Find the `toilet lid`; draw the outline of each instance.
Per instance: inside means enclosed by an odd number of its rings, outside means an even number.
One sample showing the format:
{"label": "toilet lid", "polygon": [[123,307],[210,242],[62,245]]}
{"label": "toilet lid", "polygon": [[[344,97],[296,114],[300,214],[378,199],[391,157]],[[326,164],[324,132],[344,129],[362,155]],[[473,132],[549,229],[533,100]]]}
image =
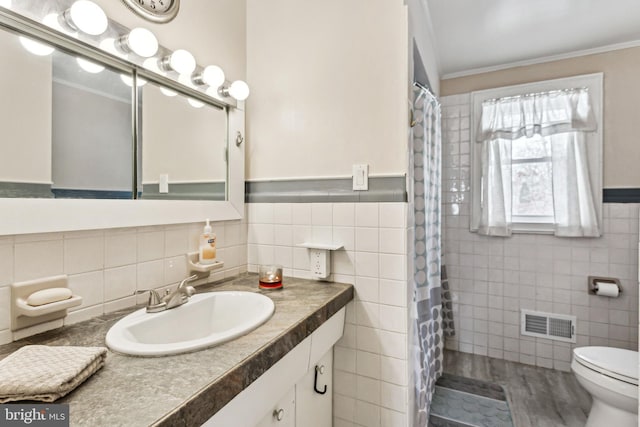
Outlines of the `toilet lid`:
{"label": "toilet lid", "polygon": [[639,365],[638,352],[629,350],[609,347],[597,347],[585,347],[575,348],[573,352],[576,361],[589,368],[608,376],[633,384],[638,385],[638,379]]}

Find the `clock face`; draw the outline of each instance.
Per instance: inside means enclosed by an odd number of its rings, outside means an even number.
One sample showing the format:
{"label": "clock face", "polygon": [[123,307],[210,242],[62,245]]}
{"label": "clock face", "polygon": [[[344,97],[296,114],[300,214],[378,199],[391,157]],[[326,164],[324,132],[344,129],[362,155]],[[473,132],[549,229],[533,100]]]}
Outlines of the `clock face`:
{"label": "clock face", "polygon": [[180,0],[123,0],[124,3],[133,11],[142,17],[153,22],[162,23],[171,21],[178,14]]}

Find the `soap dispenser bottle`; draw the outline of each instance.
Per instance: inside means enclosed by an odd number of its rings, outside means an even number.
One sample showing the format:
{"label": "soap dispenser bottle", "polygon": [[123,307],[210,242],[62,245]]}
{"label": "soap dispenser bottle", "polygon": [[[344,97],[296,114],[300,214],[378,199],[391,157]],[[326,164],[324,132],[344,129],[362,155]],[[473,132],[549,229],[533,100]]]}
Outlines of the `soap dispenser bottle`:
{"label": "soap dispenser bottle", "polygon": [[211,264],[215,263],[216,257],[216,235],[212,231],[209,219],[206,219],[206,224],[203,230],[203,233],[200,238],[199,251],[199,264]]}

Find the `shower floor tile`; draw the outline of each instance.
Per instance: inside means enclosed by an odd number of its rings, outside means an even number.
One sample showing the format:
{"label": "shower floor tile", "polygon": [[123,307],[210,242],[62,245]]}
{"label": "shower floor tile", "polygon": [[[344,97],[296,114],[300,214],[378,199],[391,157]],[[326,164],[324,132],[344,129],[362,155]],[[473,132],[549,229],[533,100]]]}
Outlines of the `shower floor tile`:
{"label": "shower floor tile", "polygon": [[484,381],[455,376],[445,373],[439,380],[437,384],[431,407],[430,427],[514,427],[510,411],[503,388],[498,385]]}

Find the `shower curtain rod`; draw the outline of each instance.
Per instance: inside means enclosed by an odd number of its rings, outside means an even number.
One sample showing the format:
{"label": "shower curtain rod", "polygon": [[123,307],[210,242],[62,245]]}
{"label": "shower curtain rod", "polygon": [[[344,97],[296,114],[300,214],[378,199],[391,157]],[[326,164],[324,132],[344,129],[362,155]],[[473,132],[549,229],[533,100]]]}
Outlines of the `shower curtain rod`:
{"label": "shower curtain rod", "polygon": [[414,82],[413,85],[414,86],[424,91],[428,94],[435,100],[439,107],[441,104],[439,98],[427,87],[424,85],[418,82]]}

